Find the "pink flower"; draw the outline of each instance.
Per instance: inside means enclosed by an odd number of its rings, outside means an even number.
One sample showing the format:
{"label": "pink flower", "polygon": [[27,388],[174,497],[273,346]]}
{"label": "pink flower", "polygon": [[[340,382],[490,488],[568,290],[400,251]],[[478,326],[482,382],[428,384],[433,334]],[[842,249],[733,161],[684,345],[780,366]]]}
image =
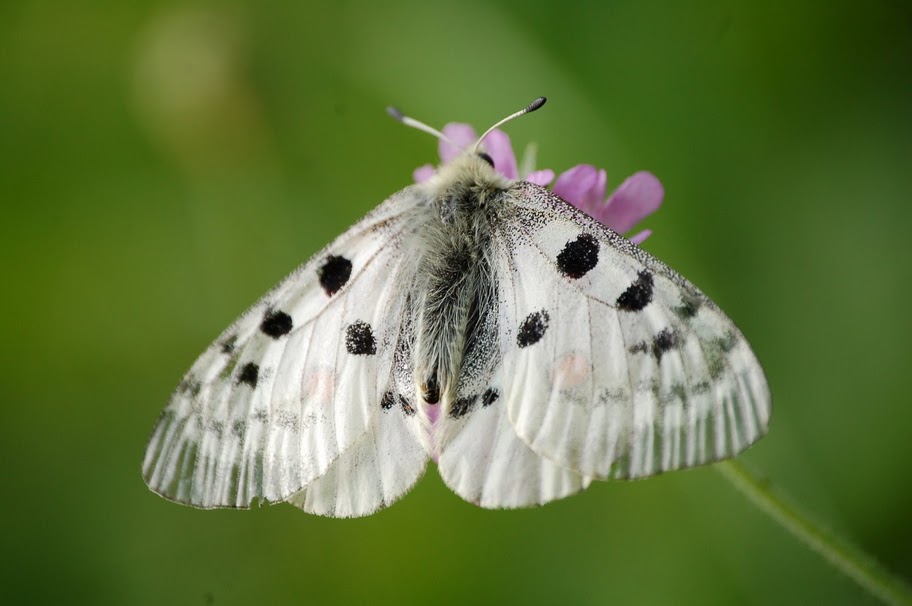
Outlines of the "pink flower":
{"label": "pink flower", "polygon": [[[628,232],[638,223],[658,209],[664,197],[664,189],[659,180],[649,172],[641,171],[629,177],[606,199],[607,176],[605,171],[590,165],[580,164],[564,172],[554,180],[554,173],[551,169],[531,170],[521,177],[527,181],[545,187],[554,182],[552,190],[555,194],[612,229],[620,233]],[[521,178],[508,134],[496,129],[484,141],[485,152],[493,159],[496,170],[511,180]],[[467,124],[451,123],[444,126],[443,133],[459,146],[469,148],[475,143],[477,136],[473,128]],[[439,154],[444,165],[463,152],[445,141],[439,141]],[[426,181],[434,174],[434,167],[429,164],[415,169],[413,176],[416,182]],[[651,234],[651,230],[644,230],[631,237],[633,243],[640,244]]]}

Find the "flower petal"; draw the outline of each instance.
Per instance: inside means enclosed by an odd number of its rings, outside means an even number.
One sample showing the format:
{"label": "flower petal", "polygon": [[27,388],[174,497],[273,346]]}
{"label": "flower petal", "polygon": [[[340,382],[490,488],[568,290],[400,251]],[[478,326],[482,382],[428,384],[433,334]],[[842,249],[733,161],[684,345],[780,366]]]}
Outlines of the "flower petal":
{"label": "flower petal", "polygon": [[519,163],[519,174],[521,179],[526,179],[527,176],[536,171],[537,148],[537,144],[533,142],[529,142],[523,152],[522,157]]}
{"label": "flower petal", "polygon": [[664,189],[659,180],[649,172],[641,171],[636,173],[623,182],[611,195],[604,206],[598,209],[593,217],[620,233],[626,232],[644,218],[657,210],[661,204],[664,196]]}
{"label": "flower petal", "polygon": [[518,176],[517,162],[508,135],[500,130],[494,130],[485,139],[483,145],[486,152],[490,155],[494,162],[495,171],[496,170],[509,179],[516,179]]}
{"label": "flower petal", "polygon": [[647,229],[640,232],[630,238],[631,242],[638,245],[645,241],[648,237],[652,235],[652,230]]}
{"label": "flower petal", "polygon": [[463,153],[463,150],[473,145],[477,139],[476,131],[469,125],[464,123],[448,123],[442,130],[443,134],[463,149],[460,149],[442,140],[440,141],[438,146],[440,158],[444,164],[448,163]]}
{"label": "flower petal", "polygon": [[533,171],[527,175],[524,180],[531,183],[544,187],[550,184],[554,178],[554,172],[550,169],[541,169],[543,170]]}
{"label": "flower petal", "polygon": [[420,183],[426,181],[431,178],[435,174],[435,170],[433,166],[429,164],[426,164],[420,167],[419,167],[413,171],[413,178],[416,183]]}
{"label": "flower petal", "polygon": [[594,217],[600,205],[604,200],[606,188],[606,174],[604,170],[598,170],[594,166],[582,164],[574,167],[564,172],[558,177],[553,189],[554,193],[581,210]]}

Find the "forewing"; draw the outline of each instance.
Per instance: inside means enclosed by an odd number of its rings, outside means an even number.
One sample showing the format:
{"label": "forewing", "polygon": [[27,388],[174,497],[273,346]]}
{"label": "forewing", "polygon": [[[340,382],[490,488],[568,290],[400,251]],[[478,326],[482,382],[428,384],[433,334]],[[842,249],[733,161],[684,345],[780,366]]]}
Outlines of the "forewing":
{"label": "forewing", "polygon": [[[408,239],[421,200],[410,187],[383,204],[279,284],[234,323],[193,365],[166,407],[151,435],[143,465],[144,477],[151,489],[170,499],[200,507],[247,507],[255,499],[274,501],[286,499],[326,473],[342,453],[365,444],[364,433],[385,427],[375,421],[393,374],[393,360],[401,330],[402,311],[416,267],[403,242]],[[408,454],[407,463],[413,476],[424,467]]]}
{"label": "forewing", "polygon": [[763,371],[741,332],[710,300],[684,278],[641,249],[543,189],[523,182],[513,189],[515,213],[509,213],[497,237],[504,261],[496,278],[511,290],[502,306],[502,343],[505,365],[504,400],[516,432],[536,453],[588,476],[629,478],[715,461],[738,453],[766,432],[772,402]]}

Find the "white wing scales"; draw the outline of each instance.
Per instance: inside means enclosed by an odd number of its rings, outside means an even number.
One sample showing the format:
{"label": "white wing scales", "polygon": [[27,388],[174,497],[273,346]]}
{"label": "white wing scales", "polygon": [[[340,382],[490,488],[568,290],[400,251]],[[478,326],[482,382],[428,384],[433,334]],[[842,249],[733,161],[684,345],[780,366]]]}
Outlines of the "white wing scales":
{"label": "white wing scales", "polygon": [[423,446],[415,437],[401,406],[394,406],[374,416],[372,425],[332,464],[324,475],[307,485],[304,489],[286,500],[310,513],[333,517],[358,517],[368,515],[391,504],[405,494],[424,473],[428,456]]}
{"label": "white wing scales", "polygon": [[509,190],[492,232],[483,289],[456,391],[440,408],[445,416],[434,423],[417,395],[413,343],[421,316],[414,307],[427,276],[418,276],[421,254],[433,254],[418,232],[428,220],[441,221],[431,201],[453,183],[443,181],[433,186],[414,186],[394,195],[255,304],[198,359],[179,386],[154,429],[142,468],[149,487],[170,499],[200,507],[248,507],[253,500],[287,501],[311,513],[339,517],[366,516],[400,498],[422,476],[429,456],[437,456],[442,480],[462,498],[486,508],[512,508],[546,503],[585,489],[593,478],[635,478],[725,458],[743,450],[767,430],[771,398],[761,367],[739,330],[706,296],[667,266],[542,188],[518,181]]}
{"label": "white wing scales", "polygon": [[535,452],[519,438],[507,415],[507,409],[495,394],[500,394],[503,376],[499,373],[488,382],[490,391],[480,394],[470,410],[460,419],[445,418],[442,423],[458,426],[449,428],[446,434],[454,436],[444,445],[438,462],[440,474],[445,483],[462,498],[485,508],[516,508],[542,504],[574,494],[586,488],[592,479],[564,468]]}
{"label": "white wing scales", "polygon": [[[407,191],[394,196],[286,279],[250,309],[197,360],[166,407],[150,439],[142,469],[149,487],[170,499],[200,507],[247,507],[255,499],[284,500],[328,472],[343,452],[362,447],[357,440],[377,426],[380,404],[393,375],[393,359],[408,289],[401,287],[412,279],[415,269],[412,257],[397,251],[419,199]],[[406,447],[402,454],[413,475],[419,474],[425,463],[418,465]],[[327,494],[328,479],[319,494]]]}
{"label": "white wing scales", "polygon": [[584,475],[605,478],[640,477],[721,459],[743,450],[765,432],[770,412],[770,395],[760,366],[740,332],[724,314],[692,285],[656,259],[541,188],[521,182],[516,200],[517,214],[513,231],[499,238],[509,265],[501,267],[498,280],[513,290],[503,307],[505,326],[516,326],[516,339],[534,313],[547,320],[539,340],[524,346],[510,342],[511,332],[504,332],[505,361],[505,376],[513,378],[504,388],[509,415],[518,434],[535,452]]}

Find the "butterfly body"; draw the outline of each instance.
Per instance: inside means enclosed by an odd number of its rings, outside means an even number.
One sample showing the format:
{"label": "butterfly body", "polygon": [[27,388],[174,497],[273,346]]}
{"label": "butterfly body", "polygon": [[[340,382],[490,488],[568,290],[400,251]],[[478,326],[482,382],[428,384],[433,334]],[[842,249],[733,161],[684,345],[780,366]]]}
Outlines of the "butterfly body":
{"label": "butterfly body", "polygon": [[[510,183],[478,156],[467,155],[458,159],[426,184],[417,185],[416,197],[427,200],[430,209],[415,233],[422,242],[413,291],[418,293],[415,309],[416,340],[411,362],[416,382],[414,393],[425,406],[436,406],[439,410],[429,409],[430,417],[459,414],[476,381],[473,367],[466,368],[465,361],[477,362],[481,357],[491,364],[498,355],[486,312],[496,308],[497,287],[492,278],[492,238],[503,220]],[[437,423],[431,421],[428,425],[429,451],[434,457],[438,454]]]}
{"label": "butterfly body", "polygon": [[367,515],[401,497],[422,474],[429,459],[437,462],[443,480],[461,497],[485,507],[519,507],[545,503],[584,489],[592,479],[640,477],[720,459],[741,451],[766,431],[771,402],[763,372],[741,333],[701,291],[643,250],[539,186],[502,177],[483,155],[467,153],[439,169],[435,177],[395,194],[276,287],[222,335],[195,363],[168,404],[150,438],[143,475],[152,489],[170,499],[200,507],[247,507],[253,500],[286,501],[318,514],[343,517]]}

